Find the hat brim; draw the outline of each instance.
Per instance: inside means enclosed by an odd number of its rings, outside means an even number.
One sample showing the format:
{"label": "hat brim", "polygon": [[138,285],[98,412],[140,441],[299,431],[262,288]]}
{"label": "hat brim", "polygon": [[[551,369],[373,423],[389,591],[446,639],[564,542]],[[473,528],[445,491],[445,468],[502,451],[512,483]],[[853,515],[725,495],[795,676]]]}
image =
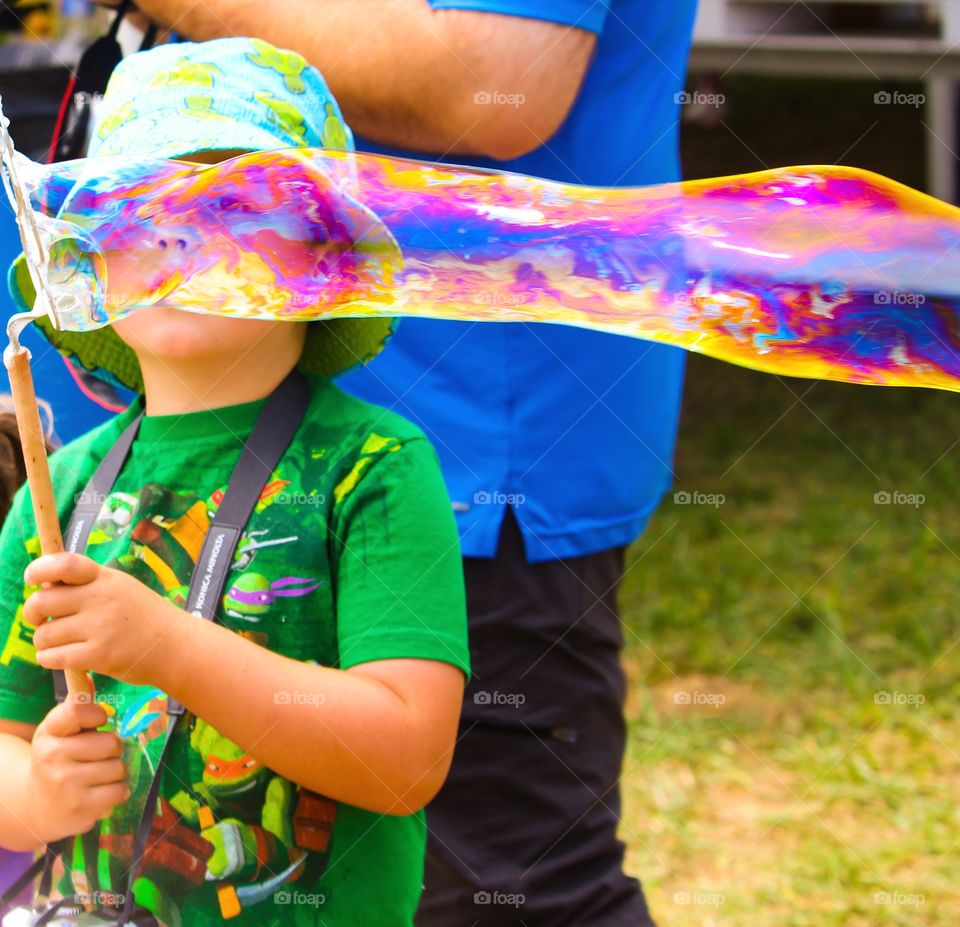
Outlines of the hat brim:
{"label": "hat brim", "polygon": [[298,146],[295,140],[278,137],[278,134],[253,124],[256,111],[251,108],[251,114],[246,113],[242,107],[236,107],[237,112],[231,116],[215,114],[202,118],[176,109],[158,110],[150,117],[154,122],[154,131],[145,131],[142,117],[116,128],[106,141],[98,145],[94,155],[98,158],[111,157],[134,157],[151,161],[159,159],[176,159],[200,152],[257,151]]}

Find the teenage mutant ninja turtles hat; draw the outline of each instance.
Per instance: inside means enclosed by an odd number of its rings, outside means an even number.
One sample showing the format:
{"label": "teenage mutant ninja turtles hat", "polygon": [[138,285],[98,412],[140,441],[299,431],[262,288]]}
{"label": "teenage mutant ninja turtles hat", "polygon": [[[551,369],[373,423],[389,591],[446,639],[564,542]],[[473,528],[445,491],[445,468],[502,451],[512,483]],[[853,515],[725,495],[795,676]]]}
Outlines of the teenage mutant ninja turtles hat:
{"label": "teenage mutant ninja turtles hat", "polygon": [[[87,151],[88,157],[120,155],[156,159],[175,159],[202,152],[237,152],[302,147],[353,150],[352,134],[320,73],[299,55],[254,38],[229,38],[200,43],[176,43],[133,54],[122,61],[112,76],[96,113],[96,125]],[[340,318],[310,322],[300,367],[305,372],[332,376],[372,358],[385,344],[398,320],[389,318]],[[136,355],[109,326],[85,332],[57,330],[46,317],[36,323],[46,338],[70,360],[105,380],[142,392],[142,378]],[[20,309],[32,309],[35,293],[23,254],[10,267],[7,286]]]}

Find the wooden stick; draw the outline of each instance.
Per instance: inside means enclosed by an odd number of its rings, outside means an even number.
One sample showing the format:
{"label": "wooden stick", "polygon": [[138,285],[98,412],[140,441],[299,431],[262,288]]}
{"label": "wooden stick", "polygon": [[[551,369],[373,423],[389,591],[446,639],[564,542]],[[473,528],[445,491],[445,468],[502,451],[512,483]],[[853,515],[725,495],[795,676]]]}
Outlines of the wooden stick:
{"label": "wooden stick", "polygon": [[[21,346],[9,351],[6,360],[33,507],[42,554],[62,552],[64,548],[49,468],[44,434],[31,373],[29,351]],[[84,672],[76,670],[66,670],[65,675],[70,696],[87,696],[90,690],[88,678]]]}

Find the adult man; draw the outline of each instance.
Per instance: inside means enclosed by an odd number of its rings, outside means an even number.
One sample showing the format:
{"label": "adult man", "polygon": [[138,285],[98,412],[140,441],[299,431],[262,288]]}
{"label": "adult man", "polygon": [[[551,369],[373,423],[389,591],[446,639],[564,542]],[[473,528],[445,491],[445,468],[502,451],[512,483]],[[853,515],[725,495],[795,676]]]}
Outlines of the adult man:
{"label": "adult man", "polygon": [[[513,925],[639,927],[651,923],[639,885],[622,873],[618,783],[624,747],[622,637],[615,599],[626,545],[638,536],[669,482],[682,376],[682,357],[672,349],[561,327],[405,320],[382,359],[344,380],[346,386],[419,422],[436,444],[458,516],[468,586],[474,672],[452,776],[428,814],[432,844],[419,923],[426,927]],[[322,71],[363,147],[448,158],[592,185],[638,184],[677,180],[677,96],[681,88],[696,0],[324,0],[272,0],[268,12],[255,0],[139,0],[146,15],[193,40],[247,33],[298,51]]]}

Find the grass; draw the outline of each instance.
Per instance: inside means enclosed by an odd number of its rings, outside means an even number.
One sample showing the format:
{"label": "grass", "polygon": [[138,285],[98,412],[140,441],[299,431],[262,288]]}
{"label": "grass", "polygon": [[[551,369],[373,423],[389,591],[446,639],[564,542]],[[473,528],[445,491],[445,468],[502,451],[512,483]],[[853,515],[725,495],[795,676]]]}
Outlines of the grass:
{"label": "grass", "polygon": [[[626,764],[624,828],[629,866],[643,880],[655,915],[664,927],[875,927],[955,927],[960,904],[956,859],[960,846],[960,742],[954,717],[960,694],[957,589],[960,572],[960,398],[954,394],[847,386],[767,377],[692,357],[677,462],[677,491],[690,493],[691,505],[668,500],[632,551],[622,599],[628,642],[630,745]],[[900,504],[876,504],[877,492],[901,493]]]}

